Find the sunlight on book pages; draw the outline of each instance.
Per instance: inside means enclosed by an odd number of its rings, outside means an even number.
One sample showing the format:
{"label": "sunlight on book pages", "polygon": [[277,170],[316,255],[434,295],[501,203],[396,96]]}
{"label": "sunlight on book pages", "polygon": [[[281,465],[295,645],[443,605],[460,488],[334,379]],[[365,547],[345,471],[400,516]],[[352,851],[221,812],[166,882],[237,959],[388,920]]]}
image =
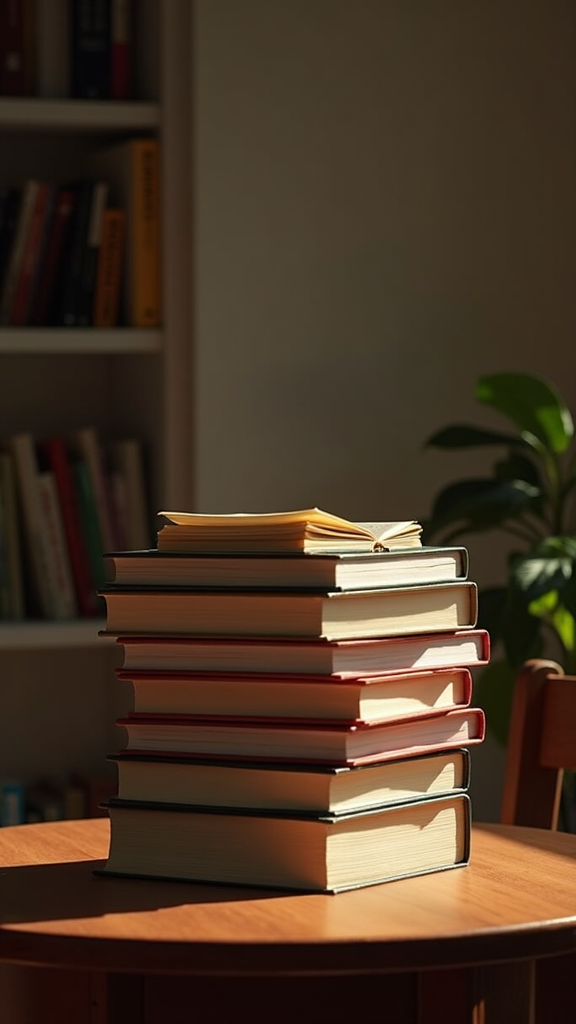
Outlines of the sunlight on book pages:
{"label": "sunlight on book pages", "polygon": [[157,513],[169,521],[158,530],[158,549],[180,551],[262,551],[277,552],[302,551],[308,553],[335,551],[383,551],[421,546],[422,526],[414,520],[391,522],[355,523],[316,508],[278,513],[237,513],[229,515],[163,511]]}

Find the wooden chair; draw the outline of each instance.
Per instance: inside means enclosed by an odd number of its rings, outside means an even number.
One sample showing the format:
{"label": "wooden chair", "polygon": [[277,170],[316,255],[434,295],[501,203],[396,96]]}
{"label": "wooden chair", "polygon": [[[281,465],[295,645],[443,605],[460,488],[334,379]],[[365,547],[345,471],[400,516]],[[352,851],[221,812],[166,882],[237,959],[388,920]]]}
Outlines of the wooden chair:
{"label": "wooden chair", "polygon": [[[566,770],[576,770],[576,676],[567,676],[556,662],[540,659],[526,662],[519,671],[515,682],[506,758],[501,815],[501,823],[557,830],[559,824],[564,774]],[[576,954],[541,961],[537,964],[535,983],[535,1021],[547,1024],[570,1024],[576,1020],[576,998],[574,994],[574,979],[576,975]]]}

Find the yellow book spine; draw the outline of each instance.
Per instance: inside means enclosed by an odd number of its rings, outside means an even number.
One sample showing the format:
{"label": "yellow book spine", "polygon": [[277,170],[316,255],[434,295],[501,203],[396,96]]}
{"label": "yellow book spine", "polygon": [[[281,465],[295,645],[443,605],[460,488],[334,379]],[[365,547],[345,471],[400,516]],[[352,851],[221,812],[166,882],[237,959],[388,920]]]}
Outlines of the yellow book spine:
{"label": "yellow book spine", "polygon": [[93,325],[98,328],[111,328],[117,326],[119,317],[119,307],[124,255],[125,225],[126,219],[125,211],[119,208],[109,207],[103,211],[102,231],[93,312]]}

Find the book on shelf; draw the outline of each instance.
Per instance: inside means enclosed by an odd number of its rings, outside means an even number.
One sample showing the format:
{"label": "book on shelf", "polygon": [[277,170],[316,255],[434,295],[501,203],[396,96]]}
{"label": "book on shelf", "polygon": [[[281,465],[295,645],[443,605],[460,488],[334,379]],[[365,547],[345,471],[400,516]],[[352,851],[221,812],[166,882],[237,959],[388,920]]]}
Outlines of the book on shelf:
{"label": "book on shelf", "polygon": [[61,256],[61,264],[55,289],[53,308],[54,325],[68,327],[86,326],[82,321],[82,288],[84,269],[89,237],[91,217],[98,182],[85,179],[67,184],[67,188],[73,191],[74,197],[70,221],[66,235],[66,244]]}
{"label": "book on shelf", "polygon": [[71,97],[79,99],[92,99],[104,100],[110,98],[111,28],[111,0],[70,0],[70,47]]}
{"label": "book on shelf", "polygon": [[177,637],[128,634],[117,636],[117,642],[121,648],[121,668],[128,670],[162,670],[183,671],[297,673],[347,676],[351,674],[417,671],[427,669],[460,666],[475,667],[487,664],[490,656],[490,636],[484,628],[443,633],[343,641],[278,639],[270,639]]}
{"label": "book on shelf", "polygon": [[58,555],[54,546],[54,534],[49,530],[46,516],[47,488],[42,484],[36,444],[33,435],[28,432],[22,432],[7,438],[7,446],[13,457],[17,484],[18,500],[22,515],[22,528],[25,564],[28,568],[30,584],[31,614],[50,619],[68,615],[63,612],[61,584],[56,563]]}
{"label": "book on shelf", "polygon": [[53,473],[58,493],[62,517],[74,583],[78,609],[82,616],[94,616],[100,609],[96,594],[96,588],[92,577],[88,547],[81,520],[77,491],[67,445],[63,437],[58,436],[48,438],[41,443],[41,449],[46,463]]}
{"label": "book on shelf", "polygon": [[388,719],[382,722],[354,722],[295,720],[289,721],[278,718],[256,718],[252,719],[139,713],[133,712],[116,721],[126,732],[125,749],[132,752],[233,758],[255,760],[275,760],[297,762],[322,762],[337,765],[353,765],[406,757],[480,743],[485,735],[485,717],[481,708],[464,707],[429,714],[425,717]]}
{"label": "book on shelf", "polygon": [[84,461],[87,468],[97,516],[102,550],[107,550],[114,545],[116,534],[110,490],[110,485],[106,453],[104,445],[96,427],[89,425],[76,428],[70,431],[67,439],[69,447],[74,456]]}
{"label": "book on shelf", "polygon": [[127,545],[132,549],[138,549],[150,543],[151,533],[148,510],[144,453],[142,442],[136,438],[122,438],[110,442],[108,446],[109,465],[114,484],[117,501],[118,515],[122,522],[124,535]]}
{"label": "book on shelf", "polygon": [[132,52],[133,33],[132,29],[134,13],[131,0],[111,0],[111,43],[110,66],[110,98],[114,100],[126,100],[131,96],[132,61],[133,57]]}
{"label": "book on shelf", "polygon": [[72,570],[55,475],[51,469],[40,468],[38,474],[38,489],[40,506],[46,542],[47,561],[52,602],[52,617],[56,619],[71,619],[77,617],[78,611]]}
{"label": "book on shelf", "polygon": [[29,322],[35,326],[44,326],[56,321],[55,303],[57,298],[56,294],[63,254],[68,244],[68,235],[77,195],[73,188],[62,186],[57,188],[53,210],[47,228],[43,246],[32,287],[31,306],[29,313]]}
{"label": "book on shelf", "polygon": [[21,187],[0,187],[0,296],[3,289],[3,285],[11,255],[14,238],[18,223],[22,192]]}
{"label": "book on shelf", "polygon": [[158,529],[157,546],[160,551],[232,553],[238,551],[253,554],[258,551],[269,553],[282,552],[329,552],[391,550],[421,546],[422,527],[415,521],[356,523],[316,508],[279,513],[214,515],[164,511],[158,513],[168,521]]}
{"label": "book on shelf", "polygon": [[22,540],[15,468],[12,453],[7,450],[0,450],[0,620],[16,620],[24,618],[26,609],[23,564]]}
{"label": "book on shelf", "polygon": [[112,828],[108,860],[99,872],[105,874],[165,878],[321,892],[334,892],[463,865],[469,860],[471,812],[468,794],[461,793],[408,804],[395,805],[344,815],[296,815],[287,812],[213,808],[162,804],[141,804],[113,799],[107,804]]}
{"label": "book on shelf", "polygon": [[173,633],[177,634],[318,637],[335,640],[358,637],[379,637],[460,629],[474,626],[477,618],[477,585],[470,580],[443,584],[367,590],[316,592],[205,590],[145,588],[131,589],[113,585],[104,586],[100,592],[106,602],[106,630],[111,633]]}
{"label": "book on shelf", "polygon": [[124,209],[126,216],[124,250],[123,294],[121,320],[126,326],[146,328],[160,327],[162,316],[161,291],[161,272],[160,141],[156,138],[140,137],[122,141],[95,153],[92,162],[95,172],[110,183],[110,205]]}
{"label": "book on shelf", "polygon": [[36,207],[37,198],[42,183],[35,179],[28,179],[22,186],[17,218],[10,248],[10,252],[1,287],[0,300],[0,325],[6,326],[10,324],[15,296],[22,269],[27,240]]}
{"label": "book on shelf", "polygon": [[414,757],[355,767],[247,762],[139,755],[121,752],[108,756],[116,765],[118,782],[116,795],[121,799],[165,803],[177,803],[227,807],[262,808],[337,815],[378,806],[403,803],[467,791],[470,783],[470,751],[464,747]]}
{"label": "book on shelf", "polygon": [[34,30],[34,0],[4,0],[0,5],[0,96],[21,97],[32,95],[35,89],[35,66],[36,62]]}
{"label": "book on shelf", "polygon": [[266,716],[305,719],[332,719],[377,721],[404,716],[422,716],[434,711],[470,705],[472,690],[472,678],[468,667],[453,668],[416,673],[340,677],[315,675],[228,673],[197,673],[171,672],[167,670],[131,672],[116,669],[119,680],[128,683],[131,691],[133,712],[218,716]]}
{"label": "book on shelf", "polygon": [[79,457],[73,458],[71,463],[73,478],[83,536],[85,540],[88,554],[92,584],[99,609],[101,607],[100,600],[97,596],[98,589],[102,585],[103,575],[103,547],[94,492],[88,466],[85,460]]}
{"label": "book on shelf", "polygon": [[120,301],[124,254],[126,217],[124,209],[109,206],[103,211],[102,228],[92,312],[93,325],[97,328],[113,328],[119,324]]}
{"label": "book on shelf", "polygon": [[24,326],[28,321],[31,306],[34,277],[40,258],[43,238],[53,202],[54,188],[49,182],[39,181],[33,208],[25,239],[20,266],[16,282],[9,318],[10,326]]}
{"label": "book on shelf", "polygon": [[41,99],[64,99],[70,96],[70,79],[69,0],[34,0],[36,11],[36,47],[37,53],[36,76],[36,93]]}
{"label": "book on shelf", "polygon": [[369,589],[378,587],[447,582],[467,579],[468,571],[468,553],[465,547],[442,547],[424,546],[411,550],[397,551],[306,555],[301,553],[281,555],[251,554],[224,555],[163,552],[155,548],[138,550],[139,544],[131,544],[131,550],[106,553],[105,568],[107,582],[127,586],[143,585],[248,589],[253,588],[271,589],[302,588],[334,590]]}
{"label": "book on shelf", "polygon": [[107,203],[109,187],[105,181],[97,181],[93,183],[89,218],[88,222],[86,240],[82,260],[77,308],[77,326],[91,326],[93,322],[93,308],[103,227],[103,218]]}

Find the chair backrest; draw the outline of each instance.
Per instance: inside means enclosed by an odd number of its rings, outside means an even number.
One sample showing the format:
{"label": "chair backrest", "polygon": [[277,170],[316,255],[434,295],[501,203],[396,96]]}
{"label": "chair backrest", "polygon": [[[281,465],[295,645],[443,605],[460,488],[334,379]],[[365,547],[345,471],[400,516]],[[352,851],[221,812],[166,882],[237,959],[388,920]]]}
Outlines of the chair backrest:
{"label": "chair backrest", "polygon": [[556,829],[558,825],[564,770],[576,770],[576,676],[567,676],[555,661],[537,659],[526,662],[518,672],[514,689],[506,759],[501,816],[501,823]]}

